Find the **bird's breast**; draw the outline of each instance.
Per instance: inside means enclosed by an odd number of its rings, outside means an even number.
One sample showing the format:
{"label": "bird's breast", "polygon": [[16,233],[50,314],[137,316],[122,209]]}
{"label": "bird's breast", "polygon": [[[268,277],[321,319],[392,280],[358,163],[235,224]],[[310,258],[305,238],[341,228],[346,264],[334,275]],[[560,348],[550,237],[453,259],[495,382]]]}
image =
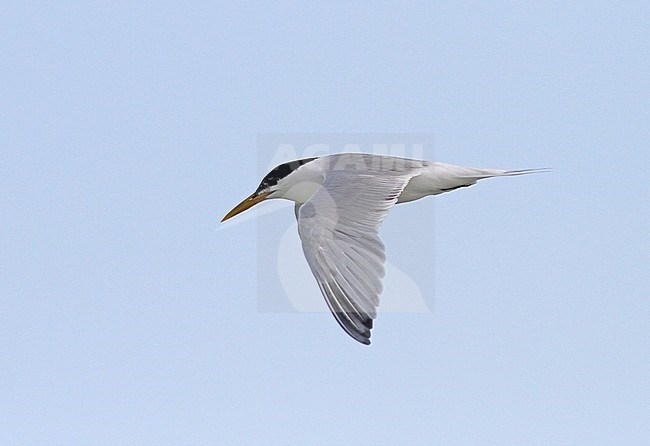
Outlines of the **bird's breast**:
{"label": "bird's breast", "polygon": [[294,184],[286,190],[284,192],[282,198],[284,198],[295,202],[299,204],[303,204],[321,187],[321,183],[316,182],[312,181],[302,181]]}

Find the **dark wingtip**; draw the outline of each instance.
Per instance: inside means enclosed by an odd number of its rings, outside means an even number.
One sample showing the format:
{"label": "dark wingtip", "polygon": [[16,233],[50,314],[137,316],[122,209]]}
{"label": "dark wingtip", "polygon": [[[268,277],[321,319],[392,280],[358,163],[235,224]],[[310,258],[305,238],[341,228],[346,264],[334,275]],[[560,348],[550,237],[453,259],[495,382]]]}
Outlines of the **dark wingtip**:
{"label": "dark wingtip", "polygon": [[363,332],[355,331],[354,333],[350,332],[347,333],[352,337],[352,338],[360,343],[366,345],[370,345],[371,343],[371,339],[370,341],[371,334],[370,330],[364,330]]}

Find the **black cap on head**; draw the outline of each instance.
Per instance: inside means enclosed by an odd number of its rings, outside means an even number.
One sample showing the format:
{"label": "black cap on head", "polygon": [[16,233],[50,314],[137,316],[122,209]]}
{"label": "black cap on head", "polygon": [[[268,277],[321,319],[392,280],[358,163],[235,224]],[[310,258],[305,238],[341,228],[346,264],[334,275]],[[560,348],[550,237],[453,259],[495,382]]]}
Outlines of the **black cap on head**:
{"label": "black cap on head", "polygon": [[296,160],[281,164],[276,167],[267,174],[261,182],[256,192],[259,192],[275,185],[282,179],[301,166],[316,159],[315,157],[313,158],[308,158]]}

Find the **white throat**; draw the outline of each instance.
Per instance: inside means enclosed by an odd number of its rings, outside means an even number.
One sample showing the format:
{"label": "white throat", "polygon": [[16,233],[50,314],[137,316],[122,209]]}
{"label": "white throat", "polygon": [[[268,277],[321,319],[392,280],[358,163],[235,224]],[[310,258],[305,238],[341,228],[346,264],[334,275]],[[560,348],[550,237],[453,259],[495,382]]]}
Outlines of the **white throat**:
{"label": "white throat", "polygon": [[300,205],[306,202],[318,189],[322,185],[324,178],[321,170],[316,164],[316,160],[301,166],[279,181],[278,182],[276,191],[271,194],[268,198],[281,198],[293,201]]}

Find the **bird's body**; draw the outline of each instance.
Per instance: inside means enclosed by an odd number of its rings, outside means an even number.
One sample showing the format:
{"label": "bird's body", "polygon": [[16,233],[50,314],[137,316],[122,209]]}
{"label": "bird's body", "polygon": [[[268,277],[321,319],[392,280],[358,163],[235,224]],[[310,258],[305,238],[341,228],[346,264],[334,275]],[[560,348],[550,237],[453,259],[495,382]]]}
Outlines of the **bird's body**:
{"label": "bird's body", "polygon": [[473,184],[480,179],[498,176],[509,176],[530,173],[536,170],[504,170],[463,167],[437,162],[358,153],[344,153],[315,158],[309,158],[282,164],[267,174],[256,191],[224,217],[224,221],[265,199],[280,198],[294,201],[299,233],[307,261],[331,311],[343,329],[358,342],[370,344],[370,333],[381,293],[385,259],[384,246],[378,236],[378,230],[389,209],[395,204],[413,201],[429,195],[436,195]]}

